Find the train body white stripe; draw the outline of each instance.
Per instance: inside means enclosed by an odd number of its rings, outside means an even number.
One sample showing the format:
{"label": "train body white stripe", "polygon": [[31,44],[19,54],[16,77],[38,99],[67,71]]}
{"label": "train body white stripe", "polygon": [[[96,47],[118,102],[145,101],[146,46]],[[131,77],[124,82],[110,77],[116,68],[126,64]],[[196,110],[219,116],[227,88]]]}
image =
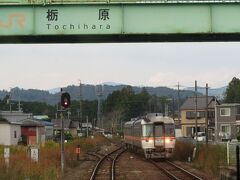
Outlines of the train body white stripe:
{"label": "train body white stripe", "polygon": [[171,118],[161,116],[158,112],[153,114],[149,114],[145,117],[135,118],[132,120],[125,123],[124,128],[124,140],[126,144],[129,148],[136,149],[136,148],[142,150],[144,153],[146,158],[155,158],[170,157],[173,153],[175,146],[175,140],[176,142],[175,135],[174,120]]}

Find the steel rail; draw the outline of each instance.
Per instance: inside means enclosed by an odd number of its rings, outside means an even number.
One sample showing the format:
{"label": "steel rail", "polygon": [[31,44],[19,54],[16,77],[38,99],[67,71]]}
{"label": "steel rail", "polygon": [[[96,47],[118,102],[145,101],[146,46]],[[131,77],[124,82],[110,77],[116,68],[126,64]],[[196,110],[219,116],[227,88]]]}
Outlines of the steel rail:
{"label": "steel rail", "polygon": [[101,156],[97,154],[89,152],[88,152],[85,154],[96,157],[99,159],[101,159]]}
{"label": "steel rail", "polygon": [[99,168],[104,160],[112,154],[116,152],[122,148],[121,146],[120,148],[118,148],[111,152],[106,155],[99,160],[94,169],[89,180],[94,180],[95,177]]}
{"label": "steel rail", "polygon": [[[169,161],[164,161],[166,162],[172,166],[174,166],[174,167],[182,172],[193,179],[199,180],[203,180],[203,179],[199,177],[184,169],[180,167]],[[151,160],[149,161],[159,169],[165,173],[166,175],[172,179],[176,180],[180,180],[182,178],[179,178],[172,173],[168,170],[158,165],[155,161]]]}
{"label": "steel rail", "polygon": [[120,155],[126,151],[128,149],[124,149],[119,153],[117,154],[113,160],[112,165],[112,177],[111,175],[112,179],[113,180],[115,180],[115,169],[116,161],[120,156]]}
{"label": "steel rail", "polygon": [[169,161],[165,161],[168,163],[180,170],[189,176],[190,176],[194,179],[199,180],[203,180],[203,179],[190,172],[175,164]]}
{"label": "steel rail", "polygon": [[181,180],[178,178],[174,175],[164,168],[163,168],[156,163],[155,161],[151,160],[149,161],[156,167],[166,174],[166,175],[172,179],[177,180]]}

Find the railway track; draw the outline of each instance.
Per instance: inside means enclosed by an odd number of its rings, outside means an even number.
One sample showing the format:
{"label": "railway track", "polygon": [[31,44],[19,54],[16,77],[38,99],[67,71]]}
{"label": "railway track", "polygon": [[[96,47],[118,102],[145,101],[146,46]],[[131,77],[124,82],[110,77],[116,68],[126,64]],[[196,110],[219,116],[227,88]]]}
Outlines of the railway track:
{"label": "railway track", "polygon": [[171,162],[166,160],[167,161],[158,162],[151,160],[149,161],[156,166],[159,169],[163,172],[169,177],[172,179],[177,180],[204,180],[200,177],[199,177],[175,164]]}
{"label": "railway track", "polygon": [[98,178],[101,179],[107,179],[109,176],[109,179],[114,180],[115,180],[115,168],[117,159],[121,156],[120,155],[126,151],[126,149],[122,147],[120,147],[105,155],[101,155],[103,156],[101,157],[100,158],[98,153],[96,156],[98,156],[99,158],[99,160],[96,165],[91,175],[89,180],[93,180]]}

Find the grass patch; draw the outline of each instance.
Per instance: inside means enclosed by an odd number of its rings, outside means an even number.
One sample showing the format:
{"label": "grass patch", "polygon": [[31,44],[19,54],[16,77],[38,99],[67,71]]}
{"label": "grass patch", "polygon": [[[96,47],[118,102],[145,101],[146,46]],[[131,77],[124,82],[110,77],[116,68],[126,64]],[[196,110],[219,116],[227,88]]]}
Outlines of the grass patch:
{"label": "grass patch", "polygon": [[[209,144],[207,147],[205,144],[199,144],[197,149],[196,156],[192,163],[193,167],[194,167],[201,170],[205,172],[209,175],[213,177],[218,177],[220,173],[220,168],[218,167],[226,165],[226,154],[227,154],[226,150],[226,146],[222,145],[213,145]],[[186,162],[188,160],[188,156],[192,158],[193,152],[195,145],[191,143],[178,141],[176,143],[173,159]]]}
{"label": "grass patch", "polygon": [[[60,144],[53,141],[47,141],[44,146],[39,148],[39,159],[38,163],[34,162],[29,158],[28,147],[24,146],[10,146],[10,165],[9,169],[7,169],[4,158],[3,159],[4,146],[0,146],[0,179],[13,179],[20,180],[24,179],[39,180],[49,180],[60,179],[62,178],[60,160]],[[75,153],[75,148],[80,144],[81,151],[80,158],[83,158],[84,153],[90,150],[95,150],[99,148],[103,145],[108,145],[111,143],[104,136],[98,135],[93,138],[89,137],[90,138],[79,138],[72,141],[64,144],[65,146],[65,162],[66,168],[73,168],[79,165],[82,161],[77,161],[77,156]]]}
{"label": "grass patch", "polygon": [[196,158],[193,163],[195,167],[202,170],[212,176],[216,177],[216,175],[219,175],[220,171],[219,166],[222,165],[226,165],[226,147],[221,145],[209,145],[207,146],[204,144],[200,145],[199,146],[197,152]]}

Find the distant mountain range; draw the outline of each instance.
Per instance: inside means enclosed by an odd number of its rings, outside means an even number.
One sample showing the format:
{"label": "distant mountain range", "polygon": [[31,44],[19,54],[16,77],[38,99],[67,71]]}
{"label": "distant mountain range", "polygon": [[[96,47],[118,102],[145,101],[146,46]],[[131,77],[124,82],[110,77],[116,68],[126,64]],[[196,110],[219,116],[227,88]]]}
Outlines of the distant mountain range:
{"label": "distant mountain range", "polygon": [[[30,101],[46,102],[46,103],[54,105],[55,104],[59,101],[60,97],[60,88],[55,88],[48,91],[47,90],[29,89],[23,89],[16,87],[14,88],[13,88],[11,92],[13,100]],[[166,96],[172,98],[177,98],[177,90],[166,87],[145,87],[149,94],[153,95],[162,96]],[[84,101],[85,100],[96,100],[97,98],[96,93],[96,89],[95,85],[83,84],[82,92]],[[113,91],[120,90],[128,85],[122,85],[118,83],[114,83],[110,82],[112,83],[106,83],[103,85],[103,89],[102,98],[106,99],[108,95],[112,93]],[[64,87],[63,90],[69,92],[72,100],[79,100],[79,93],[80,91],[79,86],[71,85],[70,86]],[[188,89],[181,90],[180,93],[181,99],[194,95],[193,89],[192,88],[188,88]],[[224,88],[214,89],[215,90],[210,89],[209,94],[210,95],[215,95],[215,94],[219,95],[226,90],[226,87],[222,87]],[[141,92],[143,87],[132,86],[133,89],[135,93],[139,93]],[[0,99],[3,99],[9,92],[3,90],[1,91],[0,92]],[[204,88],[198,88],[198,92],[204,94],[205,94]],[[108,85],[111,84],[113,85]]]}
{"label": "distant mountain range", "polygon": [[[223,99],[224,97],[225,91],[226,93],[227,86],[223,86],[225,87],[215,88],[209,88],[208,93],[209,96],[215,96],[219,99]],[[205,95],[206,93],[206,88],[204,87],[197,87],[197,91],[200,93]],[[184,89],[186,90],[195,91],[195,87],[188,87],[186,88]]]}

